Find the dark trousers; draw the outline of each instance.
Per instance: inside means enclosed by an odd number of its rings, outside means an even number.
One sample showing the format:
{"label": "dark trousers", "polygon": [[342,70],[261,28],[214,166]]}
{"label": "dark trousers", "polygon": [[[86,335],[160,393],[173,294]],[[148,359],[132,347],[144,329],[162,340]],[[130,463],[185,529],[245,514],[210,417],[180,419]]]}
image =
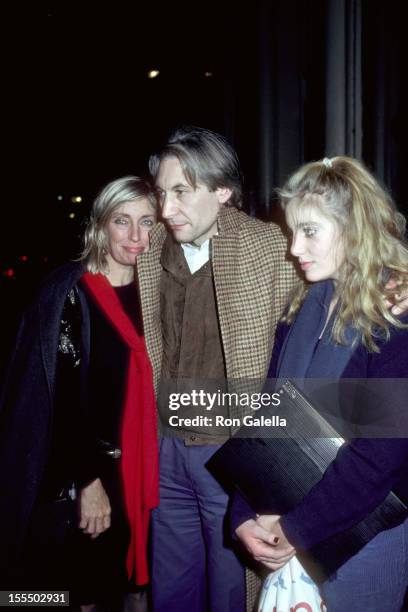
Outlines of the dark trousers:
{"label": "dark trousers", "polygon": [[152,592],[154,612],[245,612],[245,586],[244,569],[231,547],[226,543],[225,517],[229,498],[226,492],[205,468],[205,464],[219,447],[215,445],[195,446],[185,446],[182,440],[174,438],[161,439],[160,457],[160,506],[152,513]]}

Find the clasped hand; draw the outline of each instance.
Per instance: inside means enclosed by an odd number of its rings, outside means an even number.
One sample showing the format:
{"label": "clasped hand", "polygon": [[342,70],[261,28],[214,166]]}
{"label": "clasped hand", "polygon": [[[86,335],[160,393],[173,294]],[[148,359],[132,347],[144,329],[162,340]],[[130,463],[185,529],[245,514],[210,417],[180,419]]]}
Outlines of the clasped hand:
{"label": "clasped hand", "polygon": [[80,520],[79,527],[93,539],[97,537],[111,526],[111,507],[109,499],[99,477],[86,486],[80,490],[79,501],[79,508]]}
{"label": "clasped hand", "polygon": [[280,516],[276,515],[259,515],[256,520],[252,519],[248,520],[240,525],[236,530],[236,534],[247,550],[255,560],[261,563],[271,570],[277,570],[284,566],[296,553],[296,552],[285,536],[280,525],[279,520]]}

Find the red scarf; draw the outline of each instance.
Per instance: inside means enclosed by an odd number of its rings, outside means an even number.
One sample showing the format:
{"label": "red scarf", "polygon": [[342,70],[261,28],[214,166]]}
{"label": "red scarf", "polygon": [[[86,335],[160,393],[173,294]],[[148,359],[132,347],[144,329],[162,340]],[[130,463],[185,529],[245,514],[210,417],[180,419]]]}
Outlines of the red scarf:
{"label": "red scarf", "polygon": [[106,277],[101,274],[84,273],[81,279],[98,306],[118,332],[123,341],[129,348],[129,362],[121,427],[121,466],[125,503],[131,534],[127,560],[127,568],[129,579],[134,575],[136,584],[141,585],[149,582],[147,555],[147,546],[150,512],[159,502],[158,453],[156,412],[152,378],[152,371],[145,345],[144,338],[138,335],[133,324],[124,311],[119,299]]}

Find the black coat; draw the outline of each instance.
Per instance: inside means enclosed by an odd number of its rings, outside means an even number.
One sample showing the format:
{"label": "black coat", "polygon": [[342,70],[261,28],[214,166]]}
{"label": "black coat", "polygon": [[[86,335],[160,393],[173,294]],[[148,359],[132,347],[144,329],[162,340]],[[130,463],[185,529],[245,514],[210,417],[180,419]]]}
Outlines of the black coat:
{"label": "black coat", "polygon": [[[57,351],[62,311],[67,294],[83,274],[83,267],[77,264],[67,264],[54,272],[44,283],[35,302],[24,315],[20,327],[13,356],[7,374],[0,407],[0,571],[11,566],[19,554],[47,460],[50,446],[57,361]],[[85,297],[80,294],[82,317],[81,373],[86,371],[89,354],[89,312]]]}

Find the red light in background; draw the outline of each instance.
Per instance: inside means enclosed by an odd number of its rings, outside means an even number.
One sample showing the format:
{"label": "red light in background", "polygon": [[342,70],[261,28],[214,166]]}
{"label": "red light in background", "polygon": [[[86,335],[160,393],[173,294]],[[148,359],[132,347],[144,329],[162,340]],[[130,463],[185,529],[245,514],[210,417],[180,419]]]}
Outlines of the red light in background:
{"label": "red light in background", "polygon": [[9,268],[4,271],[3,270],[3,275],[7,277],[11,278],[15,276],[15,272],[14,269],[10,268]]}
{"label": "red light in background", "polygon": [[28,256],[24,255],[23,255],[19,257],[19,260],[23,262],[27,262],[28,260]]}

